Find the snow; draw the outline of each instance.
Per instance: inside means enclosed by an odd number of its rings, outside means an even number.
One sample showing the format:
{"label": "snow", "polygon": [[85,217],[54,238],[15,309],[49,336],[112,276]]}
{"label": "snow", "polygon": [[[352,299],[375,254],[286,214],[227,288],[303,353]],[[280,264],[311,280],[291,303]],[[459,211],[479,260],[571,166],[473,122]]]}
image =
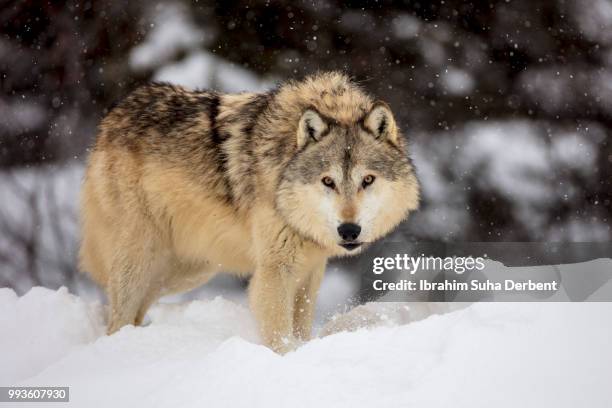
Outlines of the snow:
{"label": "snow", "polygon": [[550,196],[547,176],[552,175],[552,169],[547,159],[548,149],[543,140],[532,134],[534,130],[528,123],[518,121],[507,123],[502,126],[497,124],[470,126],[467,131],[468,135],[459,148],[460,152],[456,165],[466,174],[476,174],[479,169],[486,168],[476,182],[485,184],[492,189],[510,198],[515,198],[522,203],[529,202],[543,203]]}
{"label": "snow", "polygon": [[609,240],[610,234],[610,227],[606,225],[606,224],[596,220],[570,220],[562,224],[551,227],[547,234],[546,240],[554,242],[564,242],[569,235],[576,242],[605,242]]}
{"label": "snow", "polygon": [[0,344],[3,352],[0,356],[0,378],[0,384],[7,385],[18,379],[25,378],[38,374],[41,370],[75,350],[76,346],[92,342],[104,333],[103,325],[102,310],[99,304],[88,304],[76,297],[69,294],[65,288],[55,291],[40,287],[35,287],[19,299],[11,289],[0,289],[0,334]]}
{"label": "snow", "polygon": [[393,19],[392,22],[393,33],[397,38],[406,40],[407,39],[411,39],[418,36],[419,32],[422,28],[421,21],[417,18],[409,14],[401,14]]}
{"label": "snow", "polygon": [[473,92],[475,84],[475,81],[468,71],[463,70],[455,67],[448,67],[441,77],[441,80],[445,90],[452,94],[461,96],[469,94]]}
{"label": "snow", "polygon": [[585,184],[592,182],[597,161],[598,147],[606,133],[595,124],[570,130],[559,128],[551,123],[527,120],[471,121],[458,128],[432,134],[414,135],[410,148],[423,190],[424,206],[410,219],[411,225],[420,237],[430,236],[434,239],[467,239],[463,234],[470,230],[476,219],[471,213],[470,198],[475,194],[489,194],[504,199],[516,220],[533,241],[604,241],[609,239],[611,231],[604,214],[583,205],[581,209],[592,211],[597,215],[593,218],[551,220],[551,214],[559,203],[580,201],[580,195],[585,194]]}
{"label": "snow", "polygon": [[587,176],[596,165],[597,151],[598,147],[596,146],[595,142],[575,133],[563,133],[557,135],[552,141],[552,154],[553,158],[560,166],[564,166],[568,168],[577,170]]}
{"label": "snow", "polygon": [[130,56],[130,65],[136,72],[157,67],[170,60],[181,51],[196,49],[205,43],[206,37],[205,32],[197,26],[187,14],[188,10],[179,3],[159,3],[154,9],[154,14],[152,18],[151,29],[142,43],[132,49]]}
{"label": "snow", "polygon": [[203,51],[191,54],[183,60],[163,67],[156,71],[153,79],[156,81],[168,82],[194,89],[198,88],[202,89],[206,88],[222,90],[226,92],[236,93],[246,91],[262,91],[271,87],[273,83],[262,80],[250,71],[234,64],[232,64],[208,52]]}
{"label": "snow", "polygon": [[521,72],[515,86],[516,91],[525,94],[527,100],[533,105],[551,114],[559,115],[561,117],[571,116],[579,107],[587,104],[597,111],[608,112],[612,104],[612,71],[607,67],[592,68],[586,65],[572,66],[559,64],[545,67],[529,68]]}
{"label": "snow", "polygon": [[24,100],[20,100],[6,103],[2,107],[2,117],[0,117],[0,129],[8,133],[11,132],[15,133],[30,129],[35,129],[43,124],[47,119],[47,113],[39,104]]}
{"label": "snow", "polygon": [[209,301],[193,301],[176,305],[159,304],[152,309],[150,325],[138,328],[127,326],[112,336],[105,336],[101,307],[63,291],[35,288],[19,299],[10,289],[0,289],[0,348],[6,352],[0,354],[0,384],[5,385],[45,385],[70,386],[71,407],[141,406],[206,407],[311,406],[358,407],[476,407],[481,406],[510,407],[607,407],[610,399],[609,382],[612,371],[612,328],[609,324],[612,303],[515,303],[475,304],[453,311],[445,306],[410,319],[411,309],[401,304],[386,304],[387,324],[338,333],[310,341],[294,352],[281,357],[260,344],[253,319],[246,308],[219,297]]}
{"label": "snow", "polygon": [[570,13],[571,18],[575,20],[582,31],[581,34],[585,35],[594,42],[600,42],[604,44],[612,44],[612,3],[607,0],[574,0],[570,3],[573,9]]}
{"label": "snow", "polygon": [[[345,269],[332,264],[327,267],[324,279],[320,288],[314,320],[315,327],[320,327],[331,317],[346,310],[348,304],[352,303],[359,290],[360,276]],[[189,292],[163,297],[159,302],[168,303],[187,302],[193,300],[212,300],[221,295],[224,299],[247,308],[248,303],[247,294],[245,288],[240,286],[234,276],[227,274],[219,274],[206,284]],[[87,294],[87,298],[91,298],[91,295]]]}
{"label": "snow", "polygon": [[423,36],[419,43],[419,50],[423,57],[427,63],[437,66],[443,64],[446,60],[446,53],[443,45],[436,39]]}
{"label": "snow", "polygon": [[150,30],[142,43],[132,49],[130,56],[130,67],[135,72],[152,71],[152,80],[172,83],[193,89],[214,89],[226,92],[261,91],[271,88],[273,84],[272,80],[262,79],[250,70],[237,65],[215,55],[211,52],[203,50],[202,45],[208,44],[215,35],[214,29],[208,28],[204,31],[194,22],[187,9],[181,4],[170,2],[158,4],[153,10],[150,18],[153,22]]}

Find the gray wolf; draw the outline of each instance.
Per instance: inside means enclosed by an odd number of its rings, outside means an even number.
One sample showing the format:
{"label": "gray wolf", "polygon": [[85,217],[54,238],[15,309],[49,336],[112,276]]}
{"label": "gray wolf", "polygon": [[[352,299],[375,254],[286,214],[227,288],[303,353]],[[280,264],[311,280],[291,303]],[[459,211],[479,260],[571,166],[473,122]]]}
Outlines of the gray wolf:
{"label": "gray wolf", "polygon": [[375,101],[343,73],[326,72],[280,85],[277,89],[264,93],[221,94],[213,91],[191,91],[168,84],[149,84],[136,90],[109,112],[102,122],[89,159],[82,191],[80,264],[106,292],[110,304],[109,335],[127,324],[141,324],[148,307],[163,295],[189,290],[205,283],[219,271],[250,276],[249,301],[264,343],[279,353],[289,351],[310,337],[315,302],[328,258],[353,255],[397,226],[419,204],[419,184],[406,150],[407,144],[388,105]]}

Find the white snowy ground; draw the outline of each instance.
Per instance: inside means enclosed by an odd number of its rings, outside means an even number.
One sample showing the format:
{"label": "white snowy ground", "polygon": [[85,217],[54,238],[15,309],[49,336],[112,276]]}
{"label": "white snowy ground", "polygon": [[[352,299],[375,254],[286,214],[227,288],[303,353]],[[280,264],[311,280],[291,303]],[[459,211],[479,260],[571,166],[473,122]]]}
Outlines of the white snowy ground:
{"label": "white snowy ground", "polygon": [[[70,386],[70,406],[75,407],[402,407],[609,407],[612,400],[612,303],[483,303],[452,311],[445,305],[411,305],[413,309],[397,304],[370,304],[369,311],[381,311],[384,325],[335,334],[313,340],[294,352],[280,357],[260,344],[254,323],[247,309],[220,297],[213,300],[159,305],[152,310],[150,326],[137,328],[129,326],[110,337],[104,335],[103,306],[88,303],[62,289],[58,291],[35,288],[20,298],[11,289],[0,289],[0,385]],[[427,316],[424,310],[448,313]]]}

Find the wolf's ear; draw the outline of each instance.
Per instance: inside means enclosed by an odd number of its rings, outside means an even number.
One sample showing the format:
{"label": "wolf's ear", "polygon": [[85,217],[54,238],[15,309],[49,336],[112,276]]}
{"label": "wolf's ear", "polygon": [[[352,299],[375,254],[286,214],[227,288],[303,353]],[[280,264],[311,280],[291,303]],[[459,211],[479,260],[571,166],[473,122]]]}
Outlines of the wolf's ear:
{"label": "wolf's ear", "polygon": [[301,149],[304,145],[310,141],[317,142],[321,140],[321,138],[328,129],[328,125],[318,112],[310,108],[303,113],[298,125],[297,138],[297,143],[298,149]]}
{"label": "wolf's ear", "polygon": [[386,103],[379,101],[374,103],[372,108],[365,118],[363,123],[367,130],[373,134],[377,139],[386,140],[397,146],[399,137],[396,123],[392,113],[389,107]]}

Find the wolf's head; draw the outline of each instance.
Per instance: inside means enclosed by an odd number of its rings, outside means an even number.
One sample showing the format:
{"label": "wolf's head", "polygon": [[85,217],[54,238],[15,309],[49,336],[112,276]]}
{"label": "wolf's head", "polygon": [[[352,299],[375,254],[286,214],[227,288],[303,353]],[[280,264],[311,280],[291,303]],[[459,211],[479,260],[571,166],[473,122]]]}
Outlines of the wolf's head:
{"label": "wolf's head", "polygon": [[276,207],[288,223],[298,231],[338,255],[357,253],[362,246],[383,236],[407,217],[408,213],[418,207],[419,195],[419,185],[391,110],[385,103],[377,102],[356,123],[342,124],[310,107],[303,112],[297,128],[297,153],[282,172],[276,196]]}

